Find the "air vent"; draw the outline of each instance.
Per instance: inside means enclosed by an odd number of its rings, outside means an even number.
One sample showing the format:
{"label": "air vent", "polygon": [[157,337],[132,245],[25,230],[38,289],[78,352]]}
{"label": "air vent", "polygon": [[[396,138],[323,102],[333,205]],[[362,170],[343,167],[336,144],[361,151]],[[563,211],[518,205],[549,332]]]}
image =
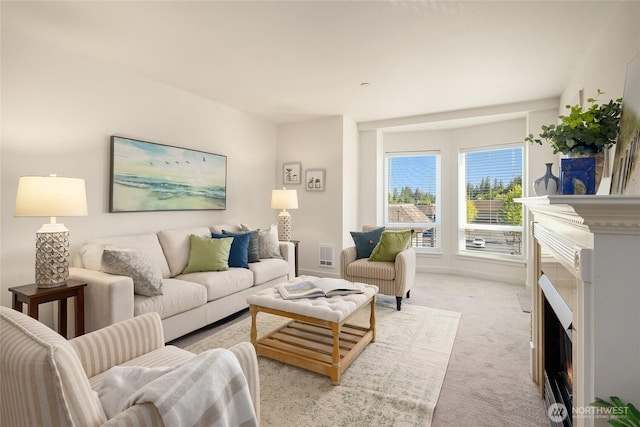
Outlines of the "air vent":
{"label": "air vent", "polygon": [[334,245],[321,243],[319,249],[319,266],[322,267],[332,268],[334,265]]}

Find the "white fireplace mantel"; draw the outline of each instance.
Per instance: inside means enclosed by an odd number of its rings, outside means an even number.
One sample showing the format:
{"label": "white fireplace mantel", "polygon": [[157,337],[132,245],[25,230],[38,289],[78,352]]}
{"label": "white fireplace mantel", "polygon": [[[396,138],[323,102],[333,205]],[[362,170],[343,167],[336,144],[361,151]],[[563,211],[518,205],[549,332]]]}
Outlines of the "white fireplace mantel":
{"label": "white fireplace mantel", "polygon": [[[541,321],[543,298],[538,281],[543,269],[539,243],[576,278],[575,296],[569,305],[573,305],[574,343],[574,408],[584,411],[596,397],[607,398],[618,396],[625,401],[640,405],[640,196],[565,196],[557,195],[518,199],[532,214],[532,235],[535,241],[533,253],[529,255],[527,270],[533,293],[532,324],[533,353],[532,366],[533,380],[540,384],[542,359],[541,352]],[[607,425],[605,419],[577,415],[573,425],[581,426]]]}

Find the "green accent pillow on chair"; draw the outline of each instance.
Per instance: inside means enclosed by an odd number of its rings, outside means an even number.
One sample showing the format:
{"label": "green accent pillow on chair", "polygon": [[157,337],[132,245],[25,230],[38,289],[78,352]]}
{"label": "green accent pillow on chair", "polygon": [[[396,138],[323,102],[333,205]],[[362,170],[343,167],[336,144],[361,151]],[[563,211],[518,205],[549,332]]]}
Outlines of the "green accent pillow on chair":
{"label": "green accent pillow on chair", "polygon": [[413,232],[413,230],[394,231],[388,230],[382,232],[380,240],[374,249],[368,261],[395,261],[397,254],[406,249],[410,243]]}
{"label": "green accent pillow on chair", "polygon": [[231,245],[234,238],[230,237],[215,239],[194,235],[190,235],[190,252],[188,264],[183,271],[182,274],[197,272],[214,271],[226,271],[230,268],[228,263]]}

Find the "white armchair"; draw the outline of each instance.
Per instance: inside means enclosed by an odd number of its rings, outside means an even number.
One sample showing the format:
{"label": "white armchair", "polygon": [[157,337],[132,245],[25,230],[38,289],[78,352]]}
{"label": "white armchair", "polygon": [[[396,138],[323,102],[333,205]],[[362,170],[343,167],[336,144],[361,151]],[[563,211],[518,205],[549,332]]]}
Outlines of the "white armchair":
{"label": "white armchair", "polygon": [[[360,282],[378,286],[380,294],[387,295],[391,295],[396,297],[396,301],[397,311],[401,310],[401,304],[403,296],[410,297],[410,291],[415,281],[416,261],[416,254],[414,249],[410,247],[402,251],[398,254],[393,262],[380,261],[369,261],[367,258],[357,259],[357,254],[355,246],[346,248],[341,253],[341,278],[354,282]],[[380,227],[372,226],[363,226],[362,231],[370,231]]]}
{"label": "white armchair", "polygon": [[[122,365],[154,367],[179,365],[193,358],[194,354],[176,347],[164,345],[162,325],[159,315],[154,312],[132,318],[68,341],[45,325],[17,311],[0,306],[0,353],[1,401],[0,426],[163,426],[163,421],[156,407],[149,403],[133,406],[108,420],[94,390],[99,389],[105,372],[113,366]],[[256,415],[259,419],[259,406],[260,392],[257,360],[254,347],[247,341],[230,348],[236,357],[247,380]]]}

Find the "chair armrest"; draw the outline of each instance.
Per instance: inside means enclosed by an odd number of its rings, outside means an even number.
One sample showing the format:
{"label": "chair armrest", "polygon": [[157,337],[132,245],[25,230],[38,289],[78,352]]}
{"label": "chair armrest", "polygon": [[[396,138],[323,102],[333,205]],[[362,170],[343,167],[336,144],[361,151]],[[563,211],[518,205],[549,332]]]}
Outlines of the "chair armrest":
{"label": "chair armrest", "polygon": [[355,246],[351,247],[348,247],[342,250],[340,257],[340,270],[341,278],[345,278],[347,276],[346,269],[348,265],[356,260],[357,254]]}
{"label": "chair armrest", "polygon": [[255,347],[249,342],[242,342],[228,349],[236,356],[247,381],[257,419],[260,420],[260,393],[259,370],[257,357]]}
{"label": "chair armrest", "polygon": [[412,247],[401,252],[397,255],[395,260],[396,278],[396,288],[400,291],[396,295],[400,296],[411,289],[415,280],[416,270],[416,254],[415,249]]}
{"label": "chair armrest", "polygon": [[119,322],[101,329],[75,338],[69,341],[75,350],[88,377],[92,377],[115,366],[165,346],[161,320],[157,312],[152,312]]}
{"label": "chair armrest", "polygon": [[141,427],[157,427],[164,426],[162,418],[156,407],[151,403],[145,403],[141,404],[136,404],[128,408],[115,416],[102,425],[102,427],[128,427],[132,426]]}
{"label": "chair armrest", "polygon": [[284,260],[288,262],[289,266],[288,278],[290,280],[296,277],[295,274],[295,245],[291,242],[283,241],[279,241],[279,246],[280,252]]}
{"label": "chair armrest", "polygon": [[76,267],[69,268],[70,278],[82,281],[87,283],[84,293],[85,303],[85,331],[91,332],[134,316],[134,292],[133,281],[130,277],[114,275],[99,271]]}

